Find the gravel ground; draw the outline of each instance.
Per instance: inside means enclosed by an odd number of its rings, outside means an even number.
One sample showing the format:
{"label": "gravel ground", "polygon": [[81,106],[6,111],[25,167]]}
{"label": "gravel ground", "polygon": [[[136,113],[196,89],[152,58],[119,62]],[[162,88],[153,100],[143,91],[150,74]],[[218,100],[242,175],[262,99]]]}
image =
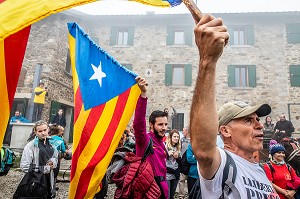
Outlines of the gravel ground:
{"label": "gravel ground", "polygon": [[[11,199],[16,189],[24,174],[23,172],[19,171],[19,169],[11,169],[8,174],[9,175],[4,176],[0,176],[0,199]],[[60,182],[56,184],[59,189],[57,192],[57,196],[56,199],[67,199],[68,195],[69,183],[64,182]],[[113,199],[115,189],[115,185],[114,184],[110,184],[108,190],[107,199]],[[58,180],[62,180],[62,176],[61,178],[59,175]]]}
{"label": "gravel ground", "polygon": [[[6,176],[0,176],[0,199],[11,199],[16,189],[24,174],[23,172],[19,171],[19,169],[16,169],[12,168]],[[56,184],[59,188],[56,199],[67,199],[68,195],[69,183],[64,182],[60,182]],[[108,192],[106,198],[108,199],[112,199],[114,198],[115,186],[114,184],[109,184]],[[62,180],[62,176],[58,176],[58,180]],[[174,198],[177,198],[176,194]],[[187,196],[187,194],[185,198],[189,198]]]}

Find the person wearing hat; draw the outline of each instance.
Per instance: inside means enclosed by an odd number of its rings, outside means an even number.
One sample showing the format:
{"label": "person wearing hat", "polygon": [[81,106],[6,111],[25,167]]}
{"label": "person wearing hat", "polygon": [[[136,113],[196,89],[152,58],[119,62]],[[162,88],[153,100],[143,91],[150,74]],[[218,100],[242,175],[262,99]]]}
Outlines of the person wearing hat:
{"label": "person wearing hat", "polygon": [[292,198],[294,198],[295,192],[296,194],[296,190],[300,185],[300,183],[299,185],[300,180],[295,171],[290,165],[286,164],[284,160],[285,156],[285,149],[281,144],[277,143],[275,144],[270,145],[269,150],[271,157],[270,161],[268,163],[264,164],[264,169],[269,180],[272,182],[273,186],[277,192],[281,199]]}
{"label": "person wearing hat", "polygon": [[40,82],[38,87],[35,88],[34,93],[35,94],[34,99],[34,108],[33,113],[32,122],[35,122],[41,120],[41,116],[45,101],[45,97],[48,96],[48,91],[46,86],[44,89],[44,83],[42,82]]}
{"label": "person wearing hat", "polygon": [[[198,46],[200,57],[198,76],[196,81],[190,114],[190,123],[191,143],[194,154],[197,160],[200,179],[200,186],[202,198],[218,198],[224,193],[222,187],[223,172],[226,164],[227,157],[226,152],[233,158],[236,166],[236,179],[227,198],[274,198],[278,199],[279,197],[266,176],[264,171],[255,160],[253,153],[263,148],[263,126],[259,121],[259,117],[267,116],[271,111],[271,107],[267,104],[261,104],[253,106],[241,101],[230,102],[225,104],[217,112],[216,95],[216,90],[217,62],[223,51],[224,47],[227,43],[229,36],[226,26],[223,25],[222,19],[213,17],[212,15],[206,14],[201,19],[194,29],[196,45]],[[216,146],[216,141],[218,132],[224,142],[224,150]]]}

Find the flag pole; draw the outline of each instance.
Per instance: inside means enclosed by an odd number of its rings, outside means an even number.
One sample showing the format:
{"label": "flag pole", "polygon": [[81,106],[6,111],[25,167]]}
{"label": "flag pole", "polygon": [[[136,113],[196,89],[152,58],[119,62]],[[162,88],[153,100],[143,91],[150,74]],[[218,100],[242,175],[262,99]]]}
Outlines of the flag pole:
{"label": "flag pole", "polygon": [[182,1],[189,10],[191,13],[196,23],[198,23],[202,17],[203,15],[199,8],[197,6],[194,2],[193,0],[182,0]]}

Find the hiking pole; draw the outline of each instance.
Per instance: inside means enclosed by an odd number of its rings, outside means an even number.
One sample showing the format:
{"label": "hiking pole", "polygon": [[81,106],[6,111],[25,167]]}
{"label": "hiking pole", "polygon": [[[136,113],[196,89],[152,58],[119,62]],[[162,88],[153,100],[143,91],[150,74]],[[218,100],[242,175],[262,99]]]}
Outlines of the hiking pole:
{"label": "hiking pole", "polygon": [[195,21],[195,23],[198,23],[201,19],[203,16],[202,12],[200,10],[194,2],[193,0],[182,0],[182,1],[189,10],[191,13]]}

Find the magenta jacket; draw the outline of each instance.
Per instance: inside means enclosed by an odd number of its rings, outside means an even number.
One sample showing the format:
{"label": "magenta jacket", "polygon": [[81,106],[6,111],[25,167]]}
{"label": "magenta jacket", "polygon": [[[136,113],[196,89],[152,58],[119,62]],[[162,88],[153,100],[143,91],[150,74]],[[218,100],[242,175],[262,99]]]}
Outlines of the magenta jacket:
{"label": "magenta jacket", "polygon": [[[154,176],[161,176],[165,179],[166,177],[166,163],[167,153],[162,138],[161,138],[157,136],[152,132],[147,133],[146,126],[146,117],[145,119],[146,114],[147,100],[149,98],[144,98],[140,96],[137,103],[136,107],[134,120],[133,125],[136,142],[136,154],[141,157],[144,155],[144,152],[149,142],[151,137],[153,141],[153,146],[154,154],[150,154],[147,158],[147,160],[151,165],[153,170]],[[161,184],[166,198],[168,198],[168,186],[166,180],[162,181]]]}

